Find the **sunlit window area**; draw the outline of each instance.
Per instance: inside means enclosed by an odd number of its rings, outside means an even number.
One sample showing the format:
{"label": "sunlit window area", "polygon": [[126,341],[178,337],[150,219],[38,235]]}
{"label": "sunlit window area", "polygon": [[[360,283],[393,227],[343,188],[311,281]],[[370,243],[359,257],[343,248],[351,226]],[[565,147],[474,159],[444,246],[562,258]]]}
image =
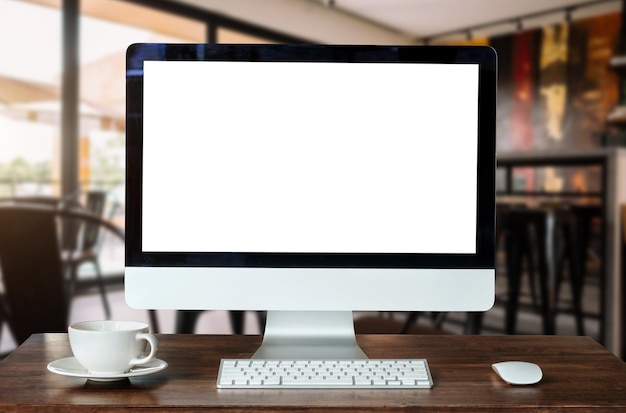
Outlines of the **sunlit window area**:
{"label": "sunlit window area", "polygon": [[0,197],[34,194],[59,194],[60,189],[58,184],[59,146],[60,81],[61,65],[61,19],[59,9],[16,0],[0,1],[0,37],[5,40],[0,42],[0,123]]}
{"label": "sunlit window area", "polygon": [[[109,193],[109,202],[123,202],[124,181],[125,79],[125,50],[130,44],[145,42],[200,43],[211,41],[222,43],[275,43],[270,37],[231,28],[202,15],[195,17],[190,12],[179,14],[165,11],[137,2],[121,0],[81,0],[79,6],[78,77],[79,78],[77,160],[79,191],[100,190]],[[0,32],[4,39],[19,38],[19,42],[8,41],[0,43],[1,56],[20,56],[0,60],[0,197],[7,198],[18,196],[63,196],[61,172],[63,162],[71,162],[62,155],[61,137],[63,49],[62,44],[62,0],[7,0],[0,3]]]}

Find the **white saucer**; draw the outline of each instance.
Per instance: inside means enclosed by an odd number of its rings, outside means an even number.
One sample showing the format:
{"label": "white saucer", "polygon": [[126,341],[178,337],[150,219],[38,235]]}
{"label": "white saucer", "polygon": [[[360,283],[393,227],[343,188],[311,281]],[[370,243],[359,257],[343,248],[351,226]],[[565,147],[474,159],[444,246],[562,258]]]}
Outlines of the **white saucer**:
{"label": "white saucer", "polygon": [[165,369],[169,365],[164,361],[159,359],[155,359],[145,364],[136,366],[132,368],[128,371],[123,373],[117,373],[108,375],[104,374],[93,374],[88,371],[73,357],[55,360],[47,365],[48,370],[54,373],[66,376],[86,378],[90,380],[103,382],[123,380],[127,378],[147,375],[156,373]]}

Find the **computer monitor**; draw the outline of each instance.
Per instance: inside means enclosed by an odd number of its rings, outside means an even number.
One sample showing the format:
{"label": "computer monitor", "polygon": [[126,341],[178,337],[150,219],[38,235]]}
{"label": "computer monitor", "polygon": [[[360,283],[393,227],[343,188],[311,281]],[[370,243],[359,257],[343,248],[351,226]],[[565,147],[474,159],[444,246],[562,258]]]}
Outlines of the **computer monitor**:
{"label": "computer monitor", "polygon": [[264,341],[255,358],[346,358],[365,357],[355,342],[352,311],[486,311],[494,302],[495,119],[496,53],[489,47],[165,44],[134,44],[127,51],[127,170],[125,291],[128,304],[136,308],[196,310],[268,310]]}

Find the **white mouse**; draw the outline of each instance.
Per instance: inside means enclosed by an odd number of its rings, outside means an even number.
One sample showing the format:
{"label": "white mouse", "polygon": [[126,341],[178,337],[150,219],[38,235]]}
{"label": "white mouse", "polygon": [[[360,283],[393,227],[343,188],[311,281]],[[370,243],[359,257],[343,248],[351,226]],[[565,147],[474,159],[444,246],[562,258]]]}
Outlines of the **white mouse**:
{"label": "white mouse", "polygon": [[538,383],[542,378],[543,376],[541,368],[536,364],[522,361],[506,361],[492,364],[493,369],[498,375],[501,378],[506,382],[513,385],[526,385]]}

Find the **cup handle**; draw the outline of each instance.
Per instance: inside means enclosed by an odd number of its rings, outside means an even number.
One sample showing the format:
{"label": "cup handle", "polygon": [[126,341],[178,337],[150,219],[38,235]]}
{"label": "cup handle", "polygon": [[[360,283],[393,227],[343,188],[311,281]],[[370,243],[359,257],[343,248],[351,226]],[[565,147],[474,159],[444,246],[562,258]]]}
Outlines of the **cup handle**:
{"label": "cup handle", "polygon": [[150,353],[146,356],[142,358],[135,358],[130,361],[130,365],[139,365],[144,364],[150,361],[155,358],[158,348],[158,341],[154,335],[149,333],[140,333],[136,335],[136,340],[147,340],[150,346]]}

